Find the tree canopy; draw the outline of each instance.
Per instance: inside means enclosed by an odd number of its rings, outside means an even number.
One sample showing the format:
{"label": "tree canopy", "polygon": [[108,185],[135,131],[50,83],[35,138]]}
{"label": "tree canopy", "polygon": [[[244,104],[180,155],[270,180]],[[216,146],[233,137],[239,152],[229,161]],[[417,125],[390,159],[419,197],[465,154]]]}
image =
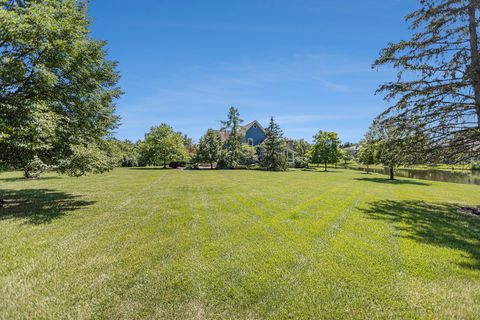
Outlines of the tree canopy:
{"label": "tree canopy", "polygon": [[199,143],[197,152],[199,161],[204,161],[209,163],[212,169],[215,162],[216,163],[219,159],[221,148],[220,138],[219,137],[218,132],[212,129],[208,129],[205,135],[201,138]]}
{"label": "tree canopy", "polygon": [[140,148],[141,157],[144,161],[144,165],[162,165],[166,168],[169,162],[185,160],[187,157],[187,151],[184,145],[184,142],[182,134],[173,130],[169,125],[164,123],[160,125],[152,127],[149,133],[145,133],[145,138]]}
{"label": "tree canopy", "polygon": [[[86,2],[73,0],[13,1],[2,0],[0,4],[0,151],[0,161],[6,165],[24,169],[27,176],[29,163],[33,161],[52,165],[67,173],[93,171],[103,172],[107,163],[103,162],[104,157],[100,156],[87,167],[83,166],[79,171],[74,168],[80,157],[85,156],[90,160],[101,153],[98,144],[116,128],[119,118],[115,114],[115,100],[122,94],[118,86],[119,75],[116,69],[116,62],[106,59],[105,42],[93,39],[90,34],[91,21],[87,14]],[[84,149],[92,147],[94,151],[87,153]]]}
{"label": "tree canopy", "polygon": [[341,142],[336,133],[334,132],[319,131],[314,137],[314,143],[311,148],[310,154],[311,162],[315,164],[324,164],[325,171],[327,171],[327,164],[337,163],[342,157],[342,153],[340,147]]}
{"label": "tree canopy", "polygon": [[385,99],[394,103],[377,118],[379,125],[391,128],[401,128],[411,132],[415,131],[424,135],[429,141],[429,149],[425,154],[435,161],[445,160],[454,158],[466,160],[479,157],[480,151],[480,58],[478,46],[478,12],[480,8],[480,0],[421,0],[419,9],[408,15],[406,19],[414,33],[410,39],[391,44],[381,51],[380,57],[375,61],[374,66],[391,65],[398,70],[397,80],[383,84],[377,92],[385,94]]}
{"label": "tree canopy", "polygon": [[307,157],[310,148],[310,144],[304,139],[298,139],[300,140],[295,140],[293,146],[293,151],[295,152],[295,156],[298,157]]}

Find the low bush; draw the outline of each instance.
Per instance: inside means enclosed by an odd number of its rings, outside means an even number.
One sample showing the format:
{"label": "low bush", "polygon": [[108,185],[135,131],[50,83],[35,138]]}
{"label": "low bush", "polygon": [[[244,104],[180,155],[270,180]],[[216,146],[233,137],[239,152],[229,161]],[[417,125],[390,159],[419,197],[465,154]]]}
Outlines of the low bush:
{"label": "low bush", "polygon": [[188,164],[184,161],[173,161],[169,163],[169,167],[172,168],[176,169],[177,168],[182,167],[186,167],[187,165]]}
{"label": "low bush", "polygon": [[294,167],[297,168],[308,168],[309,166],[309,159],[305,157],[297,157],[296,159],[295,157]]}

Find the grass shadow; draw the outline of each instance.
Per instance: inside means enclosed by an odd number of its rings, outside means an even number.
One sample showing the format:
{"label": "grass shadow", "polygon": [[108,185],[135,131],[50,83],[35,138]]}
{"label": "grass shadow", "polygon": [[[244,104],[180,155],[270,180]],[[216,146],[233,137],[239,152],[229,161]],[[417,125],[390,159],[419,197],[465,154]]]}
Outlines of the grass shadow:
{"label": "grass shadow", "polygon": [[96,202],[90,201],[82,200],[80,196],[68,194],[60,191],[45,189],[25,189],[23,190],[0,190],[0,199],[4,199],[0,207],[0,220],[23,220],[27,223],[36,224],[50,223],[53,220],[61,217],[68,212],[77,210],[83,207],[91,205]]}
{"label": "grass shadow", "polygon": [[147,170],[145,171],[152,170],[173,170],[172,168],[166,167],[168,168],[158,167],[129,167],[130,170]]}
{"label": "grass shadow", "polygon": [[[362,178],[355,178],[355,180],[360,181],[365,181],[370,182],[387,184],[396,185],[414,185],[427,186],[432,185],[428,183],[415,180],[401,179],[389,180],[388,178],[372,177],[366,178],[368,177],[364,177]],[[360,173],[364,175],[366,174],[364,173]]]}
{"label": "grass shadow", "polygon": [[367,209],[363,209],[364,213],[368,214],[370,218],[375,219],[385,220],[394,224],[396,229],[401,231],[401,237],[412,239],[421,243],[463,251],[468,258],[473,262],[470,263],[462,263],[461,266],[470,269],[480,270],[480,247],[478,244],[480,240],[480,218],[477,216],[461,214],[461,205],[437,203],[428,203],[423,201],[409,200],[400,201],[386,200],[382,200],[371,203]]}
{"label": "grass shadow", "polygon": [[41,177],[37,179],[29,179],[22,177],[1,178],[0,177],[0,181],[9,182],[19,182],[26,181],[24,182],[31,181],[37,181],[52,180],[61,179],[61,177],[51,176],[53,177]]}
{"label": "grass shadow", "polygon": [[324,173],[337,173],[342,171],[336,171],[339,169],[329,169],[328,171],[324,171],[326,170],[319,168],[321,169],[315,168],[302,168],[301,171],[311,172]]}

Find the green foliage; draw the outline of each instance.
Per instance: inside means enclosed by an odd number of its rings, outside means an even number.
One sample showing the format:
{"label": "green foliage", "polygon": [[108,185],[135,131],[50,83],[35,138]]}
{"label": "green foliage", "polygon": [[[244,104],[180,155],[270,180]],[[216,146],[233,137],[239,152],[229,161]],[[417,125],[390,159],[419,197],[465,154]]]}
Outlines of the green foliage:
{"label": "green foliage", "polygon": [[339,162],[342,157],[342,153],[340,147],[341,142],[340,141],[337,134],[335,132],[331,132],[319,131],[319,133],[314,136],[314,143],[311,148],[310,153],[310,162],[316,164],[325,164],[325,171],[327,171],[327,164],[333,164]]}
{"label": "green foliage", "polygon": [[351,161],[354,159],[353,155],[345,149],[340,149],[342,154],[342,157],[341,157],[345,165],[346,165]]}
{"label": "green foliage", "polygon": [[307,157],[308,155],[309,150],[311,146],[310,145],[307,141],[303,139],[298,139],[300,140],[295,140],[293,146],[293,150],[295,153],[296,157]]}
{"label": "green foliage", "polygon": [[198,146],[197,155],[197,162],[206,162],[210,164],[213,169],[214,163],[219,161],[221,149],[221,145],[220,138],[217,132],[212,129],[208,129],[205,135],[201,138]]}
{"label": "green foliage", "polygon": [[263,168],[272,171],[283,171],[287,169],[288,165],[286,159],[286,147],[285,140],[283,136],[283,133],[278,124],[274,120],[272,116],[266,133],[266,137],[263,143],[264,146],[261,150],[262,155],[260,164],[261,164]]}
{"label": "green foliage", "polygon": [[184,145],[183,137],[181,133],[173,131],[172,127],[166,124],[162,124],[159,126],[152,127],[150,131],[145,136],[144,142],[141,144],[140,148],[141,158],[145,165],[163,165],[165,168],[171,161],[177,161],[186,160],[188,156],[187,151]]}
{"label": "green foliage", "polygon": [[27,164],[24,168],[24,177],[28,179],[39,178],[41,174],[48,170],[49,166],[44,163],[37,156],[33,156],[35,157],[30,161]]}
{"label": "green foliage", "polygon": [[256,148],[243,143],[242,147],[242,151],[240,156],[239,163],[241,165],[248,166],[253,165],[258,163],[258,159],[257,152]]}
{"label": "green foliage", "polygon": [[[406,19],[413,31],[410,39],[390,44],[382,51],[374,66],[390,65],[398,70],[396,80],[381,85],[377,92],[385,94],[385,100],[395,102],[376,119],[380,126],[389,128],[420,132],[428,139],[430,147],[424,154],[429,162],[461,163],[480,158],[480,59],[478,29],[478,20],[480,5],[479,0],[421,0],[419,9],[408,15]],[[403,149],[401,153],[409,153],[409,149]]]}
{"label": "green foliage", "polygon": [[295,157],[295,161],[294,164],[295,168],[308,168],[309,166],[309,158],[307,157]]}
{"label": "green foliage", "polygon": [[[122,94],[117,85],[119,78],[115,62],[107,60],[104,41],[95,40],[90,35],[90,19],[87,15],[86,2],[73,0],[47,0],[43,1],[0,1],[0,151],[0,161],[15,168],[26,168],[30,163],[39,161],[50,166],[56,166],[63,160],[73,156],[83,146],[98,146],[105,137],[117,126],[118,118],[114,113],[115,108],[114,100]],[[103,171],[103,168],[94,168],[90,166],[95,171]],[[84,167],[77,172],[84,172]]]}
{"label": "green foliage", "polygon": [[133,167],[138,166],[138,162],[139,155],[136,144],[135,144],[128,140],[121,141],[117,139],[106,139],[102,145],[102,149],[104,149],[109,157],[114,161],[116,167]]}
{"label": "green foliage", "polygon": [[369,166],[375,164],[379,162],[379,147],[378,143],[370,130],[365,136],[365,137],[360,143],[360,149],[357,156],[359,162],[367,166],[367,174]]}
{"label": "green foliage", "polygon": [[79,177],[88,173],[103,173],[113,169],[116,164],[115,160],[108,156],[106,152],[95,146],[84,147],[86,146],[74,146],[72,149],[73,153],[68,157],[60,161],[57,169],[60,173],[75,177]]}
{"label": "green foliage", "polygon": [[[394,179],[394,169],[402,165],[412,165],[425,163],[428,156],[429,145],[429,141],[422,132],[414,131],[410,131],[406,128],[400,128],[385,126],[375,121],[366,136],[367,143],[365,142],[368,152],[365,152],[365,156],[373,156],[375,163],[379,163],[390,168],[390,178]],[[364,160],[370,160],[368,158]]]}
{"label": "green foliage", "polygon": [[242,151],[241,147],[242,145],[242,139],[240,131],[240,124],[244,121],[240,117],[238,109],[232,106],[229,110],[228,116],[226,121],[222,121],[222,130],[229,132],[229,136],[224,145],[225,152],[222,153],[222,163],[228,168],[236,168],[239,164],[240,159]]}
{"label": "green foliage", "polygon": [[183,143],[185,147],[187,154],[187,158],[190,162],[191,161],[196,157],[197,153],[197,147],[193,141],[193,139],[184,134],[182,138],[183,139]]}

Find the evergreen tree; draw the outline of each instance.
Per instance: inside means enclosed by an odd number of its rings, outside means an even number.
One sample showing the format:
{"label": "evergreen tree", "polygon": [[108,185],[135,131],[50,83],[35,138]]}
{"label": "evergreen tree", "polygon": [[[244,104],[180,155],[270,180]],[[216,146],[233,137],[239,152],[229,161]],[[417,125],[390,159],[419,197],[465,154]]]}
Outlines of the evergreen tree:
{"label": "evergreen tree", "polygon": [[242,139],[240,131],[240,125],[243,121],[240,117],[238,109],[232,106],[229,110],[228,116],[226,121],[222,121],[222,131],[228,131],[229,133],[228,139],[226,141],[224,146],[225,150],[225,163],[228,168],[235,168],[238,166],[242,151]]}
{"label": "evergreen tree", "polygon": [[208,129],[206,133],[200,140],[197,153],[199,161],[204,161],[209,163],[212,169],[214,164],[218,161],[220,156],[221,146],[219,135],[216,131],[212,129]]}
{"label": "evergreen tree", "polygon": [[329,132],[319,131],[319,133],[314,136],[314,144],[313,144],[310,152],[311,162],[315,164],[324,164],[324,171],[328,171],[327,166],[329,164],[337,163],[342,157],[342,153],[340,147],[340,141],[337,134],[334,132]]}
{"label": "evergreen tree", "polygon": [[396,102],[376,119],[378,124],[386,128],[397,128],[422,135],[428,140],[430,149],[426,151],[430,161],[451,160],[464,161],[478,157],[480,153],[480,58],[478,34],[478,18],[480,7],[480,0],[420,0],[420,9],[409,14],[406,18],[414,32],[411,39],[392,44],[382,50],[380,56],[375,62],[374,66],[391,65],[398,70],[397,80],[382,85],[377,92],[384,93],[387,101],[392,100]]}
{"label": "evergreen tree", "polygon": [[261,165],[268,170],[275,171],[279,171],[286,170],[288,167],[285,154],[286,150],[285,140],[283,136],[283,133],[278,124],[274,120],[272,116],[270,121],[269,126],[266,131],[266,137],[264,141],[264,147],[262,161]]}

